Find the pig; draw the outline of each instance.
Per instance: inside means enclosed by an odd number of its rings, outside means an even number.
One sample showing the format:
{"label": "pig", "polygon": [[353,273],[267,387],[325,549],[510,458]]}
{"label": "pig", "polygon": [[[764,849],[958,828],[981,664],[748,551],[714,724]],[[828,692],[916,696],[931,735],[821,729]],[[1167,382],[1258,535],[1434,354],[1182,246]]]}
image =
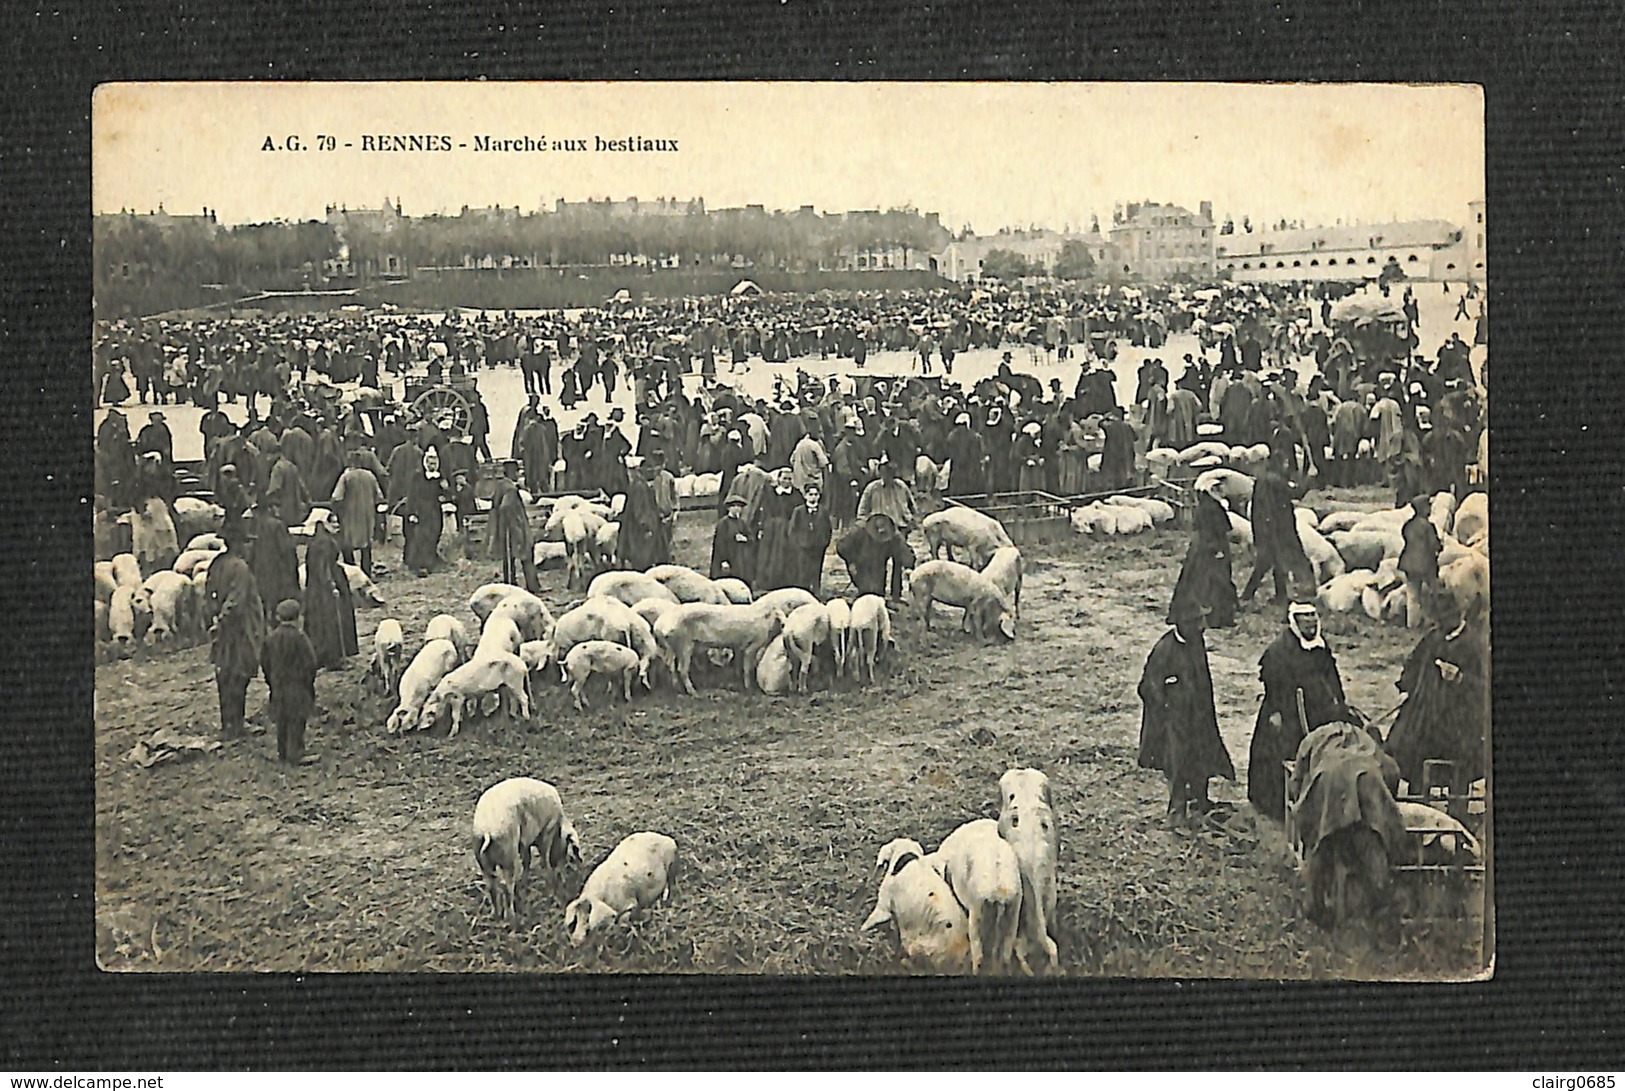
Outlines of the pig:
{"label": "pig", "polygon": [[795,687],[798,692],[805,693],[816,647],[829,641],[829,610],[824,604],[816,602],[797,607],[784,620],[782,637],[791,666],[795,674]]}
{"label": "pig", "polygon": [[521,590],[502,599],[484,620],[487,625],[492,617],[505,616],[513,620],[526,640],[544,638],[554,619],[547,607],[540,598],[526,591]]}
{"label": "pig", "polygon": [[469,598],[468,605],[471,612],[475,614],[482,627],[492,612],[502,601],[515,594],[531,595],[525,588],[513,584],[497,582],[485,584],[476,589]]}
{"label": "pig", "polygon": [[645,574],[659,582],[674,594],[680,602],[699,602],[717,605],[726,605],[732,602],[731,597],[708,578],[693,569],[678,565],[659,565],[649,569]]}
{"label": "pig", "polygon": [[953,561],[931,560],[915,568],[911,574],[909,591],[914,609],[928,631],[932,604],[939,602],[964,609],[966,623],[978,641],[984,642],[994,630],[1009,640],[1016,639],[1009,601],[991,579],[976,570]]}
{"label": "pig", "polygon": [[903,952],[906,959],[940,973],[962,972],[971,953],[967,915],[938,868],[934,854],[928,856],[917,841],[900,837],[880,848],[875,869],[882,875],[875,908],[860,928],[866,933],[891,921],[896,927]]}
{"label": "pig", "polygon": [[1488,496],[1483,492],[1472,492],[1461,501],[1455,513],[1451,529],[1455,537],[1464,544],[1471,547],[1477,545],[1481,538],[1487,541],[1489,525]]}
{"label": "pig", "polygon": [[1018,958],[1029,970],[1036,951],[1042,951],[1051,967],[1059,966],[1058,950],[1051,933],[1056,920],[1058,837],[1048,777],[1038,769],[1008,769],[999,780],[1001,802],[997,833],[1015,849],[1022,876],[1022,916],[1018,931]]}
{"label": "pig", "polygon": [[794,677],[784,636],[781,632],[764,650],[755,667],[757,685],[761,692],[768,695],[782,695],[790,693],[794,686]]}
{"label": "pig", "polygon": [[793,610],[807,604],[820,601],[811,592],[799,587],[787,587],[773,590],[765,593],[756,599],[752,605],[763,605],[779,611],[787,616]]}
{"label": "pig", "polygon": [[214,559],[217,555],[217,551],[202,549],[188,549],[180,554],[173,563],[172,570],[177,573],[188,577],[193,576],[200,567],[205,569]]}
{"label": "pig", "polygon": [[225,551],[227,547],[223,538],[217,533],[212,532],[193,536],[186,544],[185,551],[196,550],[204,550],[214,552]]}
{"label": "pig", "polygon": [[532,852],[538,852],[556,890],[562,876],[581,863],[581,845],[572,821],[566,815],[555,786],[526,776],[508,779],[484,791],[477,803],[472,822],[475,856],[484,877],[492,910],[504,920],[517,914],[516,889],[520,874],[530,867]]}
{"label": "pig", "polygon": [[1216,495],[1234,512],[1245,513],[1250,505],[1255,479],[1250,475],[1230,468],[1216,468],[1207,470],[1198,475],[1192,486],[1198,491],[1207,492],[1211,488],[1217,488]]}
{"label": "pig", "polygon": [[523,641],[519,628],[512,618],[495,611],[486,622],[473,653],[470,657],[471,661],[500,654],[518,654]]}
{"label": "pig", "polygon": [[933,855],[935,867],[952,889],[957,901],[966,908],[972,974],[981,973],[984,966],[994,971],[1007,968],[1018,955],[1017,940],[1022,911],[1023,883],[1020,861],[1014,847],[1000,836],[997,820],[981,819],[965,823],[948,836]]}
{"label": "pig", "polygon": [[785,613],[783,607],[764,598],[748,606],[732,605],[721,606],[699,603],[684,604],[662,616],[654,629],[654,635],[674,682],[692,697],[696,693],[689,674],[694,649],[701,646],[731,648],[741,663],[745,689],[749,690],[754,682],[754,668],[759,656],[782,630]]}
{"label": "pig", "polygon": [[644,599],[665,599],[676,604],[681,601],[678,595],[657,580],[643,573],[635,572],[607,572],[594,577],[587,589],[587,599],[604,598],[616,599],[629,607]]}

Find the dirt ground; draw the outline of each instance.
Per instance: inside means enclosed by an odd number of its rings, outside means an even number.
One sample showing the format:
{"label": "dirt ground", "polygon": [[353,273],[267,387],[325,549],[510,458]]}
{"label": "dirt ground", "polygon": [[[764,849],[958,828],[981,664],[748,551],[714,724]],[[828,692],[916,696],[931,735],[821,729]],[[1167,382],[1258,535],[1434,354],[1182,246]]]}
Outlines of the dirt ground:
{"label": "dirt ground", "polygon": [[[1036,765],[1051,777],[1061,834],[1058,937],[1064,974],[1090,976],[1461,978],[1480,974],[1485,963],[1482,915],[1405,924],[1398,946],[1375,943],[1359,927],[1328,934],[1302,919],[1299,883],[1278,826],[1257,819],[1245,800],[1247,746],[1260,693],[1256,659],[1280,625],[1275,611],[1257,607],[1208,639],[1221,728],[1242,783],[1215,783],[1216,797],[1237,804],[1221,822],[1194,833],[1163,828],[1164,779],[1135,765],[1139,671],[1162,622],[1188,534],[1167,530],[1130,539],[1031,543],[1016,643],[978,646],[943,609],[931,633],[893,607],[900,650],[870,689],[846,683],[798,698],[741,693],[737,674],[713,676],[696,699],[664,690],[575,713],[566,687],[548,686],[530,726],[495,718],[466,725],[458,738],[385,735],[383,699],[362,693],[365,655],[318,679],[319,712],[306,738],[316,760],[291,772],[275,763],[274,733],[252,722],[253,737],[218,752],[145,770],[124,759],[135,742],[162,726],[213,736],[219,719],[206,645],[97,665],[97,958],[106,970],[274,970],[611,971],[797,974],[904,974],[893,933],[857,930],[874,903],[877,846],[905,834],[933,846],[964,820],[997,814],[997,778],[1008,766]],[[672,903],[579,948],[568,945],[559,897],[534,877],[522,883],[517,925],[492,917],[468,838],[473,805],[484,788],[511,775],[535,775],[556,784],[582,836],[588,869],[628,833],[652,828],[676,837],[684,869]],[[398,541],[380,551],[386,606],[357,612],[363,649],[383,617],[400,619],[412,645],[434,613],[467,614],[468,593],[497,576],[491,561],[456,561],[424,580],[398,574]],[[1327,626],[1351,701],[1374,714],[1398,701],[1394,681],[1414,635],[1360,618],[1332,617]],[[711,522],[703,514],[679,530],[677,560],[705,568]],[[543,596],[557,614],[572,603],[561,571],[543,572]],[[825,595],[851,591],[834,555],[826,562]],[[259,680],[248,693],[251,721],[266,699]],[[441,552],[462,556],[449,532]]]}

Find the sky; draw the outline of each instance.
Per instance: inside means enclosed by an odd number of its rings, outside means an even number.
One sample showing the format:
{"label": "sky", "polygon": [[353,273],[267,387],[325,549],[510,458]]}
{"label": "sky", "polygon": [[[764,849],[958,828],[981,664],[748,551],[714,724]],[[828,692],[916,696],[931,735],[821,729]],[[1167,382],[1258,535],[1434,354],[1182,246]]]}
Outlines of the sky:
{"label": "sky", "polygon": [[[224,224],[322,218],[328,204],[371,208],[398,197],[409,216],[501,204],[530,212],[557,199],[702,197],[710,209],[753,203],[789,210],[809,203],[822,212],[909,206],[940,213],[945,227],[990,233],[1002,227],[1087,228],[1092,213],[1108,226],[1114,204],[1140,200],[1172,202],[1193,210],[1210,199],[1219,218],[1250,216],[1260,226],[1285,218],[1313,225],[1424,218],[1466,222],[1466,203],[1484,197],[1482,89],[1473,85],[1121,83],[223,83],[105,84],[93,101],[93,210],[195,213],[208,206]],[[630,138],[676,139],[676,152],[551,151],[552,141]],[[364,138],[378,133],[449,136],[447,152],[363,152]],[[546,152],[476,152],[479,136],[546,139]],[[307,150],[280,150],[292,134]],[[321,135],[333,137],[333,150],[316,149]]]}

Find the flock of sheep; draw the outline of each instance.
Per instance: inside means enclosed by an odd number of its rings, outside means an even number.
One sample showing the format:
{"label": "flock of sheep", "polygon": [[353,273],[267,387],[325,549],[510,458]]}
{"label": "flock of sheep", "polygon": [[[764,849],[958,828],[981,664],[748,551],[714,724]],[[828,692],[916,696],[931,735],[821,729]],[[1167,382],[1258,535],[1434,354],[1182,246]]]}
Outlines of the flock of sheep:
{"label": "flock of sheep", "polygon": [[[917,968],[942,973],[999,973],[1018,967],[1027,974],[1060,966],[1055,938],[1058,832],[1047,775],[1037,769],[1010,769],[1000,778],[1000,817],[971,820],[953,831],[929,855],[916,839],[897,838],[880,848],[876,862],[879,883],[874,910],[860,926],[865,933],[891,923],[906,960]],[[472,843],[493,911],[504,920],[518,916],[518,881],[532,867],[543,871],[555,900],[583,859],[579,836],[553,784],[518,776],[491,786],[479,798],[472,818]],[[588,876],[577,895],[564,906],[564,927],[573,945],[582,945],[590,935],[670,899],[678,872],[677,842],[665,834],[645,830],[626,836]]]}
{"label": "flock of sheep", "polygon": [[[1299,537],[1314,573],[1319,606],[1331,613],[1363,612],[1373,620],[1417,627],[1422,619],[1421,605],[1397,568],[1404,542],[1400,529],[1413,513],[1408,507],[1374,511],[1298,505],[1295,512]],[[1180,450],[1153,448],[1144,456],[1152,478],[1165,481],[1176,465],[1198,470],[1192,487],[1213,493],[1228,509],[1233,547],[1253,548],[1252,526],[1248,518],[1256,470],[1269,457],[1267,444],[1229,447],[1218,441],[1205,441]],[[1488,603],[1488,497],[1483,491],[1470,494],[1458,506],[1454,495],[1442,492],[1431,497],[1429,516],[1442,545],[1439,563],[1441,585],[1451,593],[1463,613]],[[1154,498],[1111,496],[1071,511],[1073,530],[1094,537],[1135,535],[1172,521],[1176,514],[1168,503]]]}

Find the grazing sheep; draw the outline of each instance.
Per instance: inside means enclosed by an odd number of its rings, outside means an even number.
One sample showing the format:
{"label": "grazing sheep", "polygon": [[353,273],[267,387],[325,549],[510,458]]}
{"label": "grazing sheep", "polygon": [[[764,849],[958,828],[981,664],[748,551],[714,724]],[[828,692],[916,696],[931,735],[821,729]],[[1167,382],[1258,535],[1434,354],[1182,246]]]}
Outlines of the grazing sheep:
{"label": "grazing sheep", "polygon": [[736,578],[727,577],[713,581],[715,585],[722,590],[731,603],[741,605],[750,604],[753,600],[753,595],[748,585]]}
{"label": "grazing sheep", "polygon": [[905,957],[940,973],[958,973],[964,970],[970,954],[968,919],[953,891],[918,841],[899,837],[880,848],[875,866],[881,877],[875,908],[861,926],[861,931],[870,931],[890,921],[895,924]]}
{"label": "grazing sheep", "polygon": [[424,704],[441,680],[459,664],[461,655],[451,640],[436,638],[428,641],[418,652],[401,677],[398,686],[398,704],[386,721],[386,733],[393,734],[411,730],[419,725]]}
{"label": "grazing sheep", "polygon": [[452,643],[457,653],[459,663],[465,660],[474,643],[465,624],[460,619],[448,614],[439,614],[430,620],[425,632],[424,639],[426,644],[438,640],[446,640]]}
{"label": "grazing sheep", "polygon": [[611,693],[615,674],[620,676],[624,700],[631,701],[633,684],[640,671],[640,663],[637,653],[623,644],[602,640],[589,640],[577,644],[571,648],[564,661],[565,671],[571,682],[571,691],[576,711],[585,709],[585,687],[594,674],[612,678]]}
{"label": "grazing sheep", "polygon": [[842,598],[837,597],[830,600],[826,605],[828,619],[830,643],[835,667],[835,675],[838,679],[845,674],[848,655],[848,648],[851,631],[851,613],[849,604]]}
{"label": "grazing sheep", "polygon": [[386,695],[396,694],[405,667],[404,652],[404,633],[399,621],[393,618],[386,618],[380,622],[373,636],[372,652],[367,675],[368,679],[379,687],[379,692]]}
{"label": "grazing sheep", "polygon": [[993,581],[978,571],[953,561],[931,560],[915,568],[910,576],[909,591],[914,609],[928,631],[932,605],[937,602],[964,609],[966,623],[977,640],[984,643],[992,632],[998,632],[1008,639],[1015,640],[1014,624],[1009,601]]}
{"label": "grazing sheep", "polygon": [[1022,918],[1018,929],[1019,957],[1024,965],[1031,966],[1035,950],[1042,951],[1051,967],[1059,966],[1058,950],[1051,934],[1056,917],[1058,850],[1058,831],[1054,816],[1048,776],[1035,768],[1009,769],[999,778],[1001,800],[998,833],[1014,848],[1022,873]]}
{"label": "grazing sheep", "polygon": [[848,639],[848,655],[854,677],[866,676],[869,683],[875,681],[874,667],[882,651],[894,648],[889,611],[882,597],[870,594],[859,597],[851,606],[851,633]]}
{"label": "grazing sheep", "polygon": [[449,723],[448,738],[455,738],[459,731],[469,702],[494,693],[511,699],[509,710],[510,716],[516,704],[519,716],[527,721],[531,715],[527,671],[522,660],[515,654],[491,651],[454,669],[441,678],[423,705],[419,723],[422,729],[431,730],[443,721]]}
{"label": "grazing sheep", "polygon": [[827,607],[821,603],[814,602],[796,608],[785,619],[783,626],[783,638],[790,663],[796,677],[796,691],[805,693],[816,646],[829,642],[829,616]]}
{"label": "grazing sheep", "polygon": [[942,550],[951,561],[956,547],[969,552],[972,563],[978,567],[985,565],[995,549],[1013,544],[1007,531],[997,519],[969,508],[954,506],[935,513],[922,520],[920,525],[929,557],[936,558]]}
{"label": "grazing sheep", "polygon": [[559,794],[553,785],[530,777],[509,778],[486,790],[477,801],[472,823],[475,856],[485,880],[490,904],[498,916],[507,920],[517,914],[516,886],[521,872],[530,868],[532,851],[538,851],[556,892],[562,872],[579,865],[581,857],[580,839],[563,809]]}
{"label": "grazing sheep", "polygon": [[1015,618],[1020,618],[1020,601],[1023,572],[1022,555],[1017,547],[1005,546],[996,550],[983,569],[983,575],[990,579],[1003,595],[1013,602]]}
{"label": "grazing sheep", "polygon": [[683,603],[698,602],[720,605],[731,604],[732,598],[712,580],[691,568],[673,564],[653,566],[644,574],[660,583],[673,593]]}
{"label": "grazing sheep", "polygon": [[1009,968],[1012,958],[1018,958],[1017,937],[1020,922],[1023,882],[1019,858],[1011,844],[1001,837],[996,820],[979,818],[960,826],[943,841],[934,855],[934,866],[948,883],[959,903],[966,908],[972,973],[981,973],[984,966],[995,971]]}
{"label": "grazing sheep", "polygon": [[589,935],[611,925],[621,918],[665,902],[669,899],[678,869],[676,841],[667,835],[645,831],[630,835],[621,841],[604,861],[591,872],[578,896],[565,908],[565,927],[569,930],[572,945],[581,946]]}

